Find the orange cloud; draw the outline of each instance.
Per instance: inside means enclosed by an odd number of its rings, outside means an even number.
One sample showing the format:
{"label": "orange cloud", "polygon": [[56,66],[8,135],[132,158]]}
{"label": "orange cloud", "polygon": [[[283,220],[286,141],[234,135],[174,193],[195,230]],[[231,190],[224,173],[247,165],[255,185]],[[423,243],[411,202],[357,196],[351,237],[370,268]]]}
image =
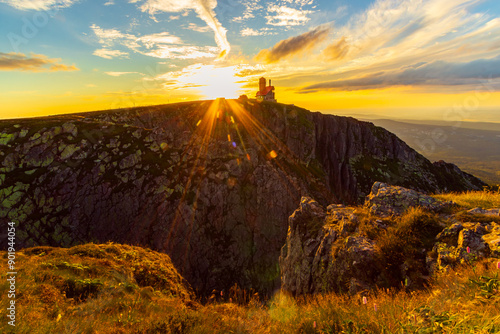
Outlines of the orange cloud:
{"label": "orange cloud", "polygon": [[263,61],[267,63],[273,63],[289,56],[299,54],[312,49],[320,43],[324,41],[330,31],[330,27],[318,27],[306,33],[283,40],[277,43],[273,48],[269,49],[261,50],[255,58],[257,60]]}
{"label": "orange cloud", "polygon": [[33,54],[29,57],[21,53],[17,53],[13,52],[9,53],[4,53],[0,52],[0,71],[30,71],[34,72],[51,71],[75,71],[79,70],[76,66],[72,65],[69,66],[64,64],[59,63],[61,59],[51,59],[44,55],[39,55]]}
{"label": "orange cloud", "polygon": [[350,47],[346,40],[345,36],[331,44],[323,51],[323,55],[329,60],[339,60],[343,58],[347,55],[348,52]]}

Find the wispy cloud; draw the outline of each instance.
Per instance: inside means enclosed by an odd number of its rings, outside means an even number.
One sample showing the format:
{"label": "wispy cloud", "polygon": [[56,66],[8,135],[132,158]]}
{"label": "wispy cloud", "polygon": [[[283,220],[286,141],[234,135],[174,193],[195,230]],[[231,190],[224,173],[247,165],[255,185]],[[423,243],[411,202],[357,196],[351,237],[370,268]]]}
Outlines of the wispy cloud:
{"label": "wispy cloud", "polygon": [[349,46],[346,41],[346,37],[343,37],[328,46],[323,52],[323,53],[328,60],[336,60],[344,58],[347,54],[349,50]]}
{"label": "wispy cloud", "polygon": [[272,35],[277,33],[271,30],[273,29],[267,28],[261,28],[257,30],[250,28],[246,28],[240,31],[241,36],[259,36]]}
{"label": "wispy cloud", "polygon": [[178,37],[165,32],[140,36],[136,36],[132,34],[123,33],[116,29],[104,29],[94,24],[90,27],[94,32],[103,48],[95,51],[94,55],[110,59],[114,57],[128,58],[129,53],[117,50],[110,50],[110,48],[122,46],[127,48],[132,51],[145,55],[158,58],[177,59],[216,58],[219,50],[216,47],[187,45]]}
{"label": "wispy cloud", "polygon": [[261,60],[267,63],[273,63],[289,56],[299,54],[312,49],[320,43],[324,41],[330,32],[330,27],[318,27],[313,30],[300,35],[283,40],[276,44],[273,48],[260,51],[256,58],[257,60]]}
{"label": "wispy cloud", "polygon": [[217,57],[219,49],[215,47],[184,46],[158,46],[157,48],[151,51],[147,52],[141,52],[145,55],[158,58],[167,59],[190,59],[209,58],[213,58]]}
{"label": "wispy cloud", "polygon": [[268,11],[276,14],[264,16],[267,20],[267,24],[275,26],[294,26],[303,25],[307,23],[310,19],[307,15],[314,12],[310,10],[305,10],[297,9],[285,6],[270,5]]}
{"label": "wispy cloud", "polygon": [[[170,13],[185,12],[193,9],[198,15],[213,31],[215,35],[215,41],[221,52],[221,54],[228,54],[231,48],[226,36],[227,31],[218,20],[214,11],[217,5],[217,0],[186,0],[182,1],[176,0],[145,0],[143,4],[140,7],[141,10],[148,13],[153,16],[158,12],[166,12]],[[130,2],[143,2],[140,0],[134,0]]]}
{"label": "wispy cloud", "polygon": [[119,58],[129,58],[129,53],[120,51],[118,50],[113,50],[102,48],[103,49],[98,49],[93,52],[93,55],[108,59]]}
{"label": "wispy cloud", "polygon": [[64,8],[69,7],[80,0],[0,0],[0,3],[5,3],[17,9],[22,10],[38,10],[36,11],[44,10],[48,10],[54,8]]}
{"label": "wispy cloud", "polygon": [[189,25],[185,28],[187,29],[198,32],[207,32],[211,30],[210,27],[206,26],[202,27],[199,26],[194,23],[189,23]]}
{"label": "wispy cloud", "polygon": [[259,3],[260,0],[252,0],[248,1],[248,0],[242,2],[242,5],[245,6],[245,9],[241,16],[235,17],[231,20],[234,22],[242,22],[255,17],[254,12],[258,11],[264,8]]}
{"label": "wispy cloud", "polygon": [[29,71],[33,72],[52,71],[78,71],[79,69],[74,65],[66,65],[60,63],[61,59],[51,59],[44,55],[32,54],[29,57],[21,53],[4,53],[0,52],[0,70],[5,71]]}
{"label": "wispy cloud", "polygon": [[129,75],[131,74],[144,76],[144,74],[139,72],[103,72],[108,75],[117,77],[125,75]]}

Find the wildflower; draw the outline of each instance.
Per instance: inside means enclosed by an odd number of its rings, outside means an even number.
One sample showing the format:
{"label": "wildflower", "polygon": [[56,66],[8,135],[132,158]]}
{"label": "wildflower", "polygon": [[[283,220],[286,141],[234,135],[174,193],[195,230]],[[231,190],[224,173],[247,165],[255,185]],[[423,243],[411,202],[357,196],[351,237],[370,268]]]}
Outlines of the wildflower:
{"label": "wildflower", "polygon": [[466,250],[468,254],[469,252],[470,254],[470,247],[467,246]]}
{"label": "wildflower", "polygon": [[378,309],[378,307],[376,303],[374,303],[374,311],[376,312]]}
{"label": "wildflower", "polygon": [[500,261],[498,262],[497,263],[497,269],[500,269]]}
{"label": "wildflower", "polygon": [[316,321],[314,321],[313,324],[313,328],[316,328]]}
{"label": "wildflower", "polygon": [[61,313],[60,315],[59,313],[56,320],[56,322],[59,322],[62,317]]}
{"label": "wildflower", "polygon": [[367,304],[367,299],[364,295],[362,300],[363,302],[363,304]]}

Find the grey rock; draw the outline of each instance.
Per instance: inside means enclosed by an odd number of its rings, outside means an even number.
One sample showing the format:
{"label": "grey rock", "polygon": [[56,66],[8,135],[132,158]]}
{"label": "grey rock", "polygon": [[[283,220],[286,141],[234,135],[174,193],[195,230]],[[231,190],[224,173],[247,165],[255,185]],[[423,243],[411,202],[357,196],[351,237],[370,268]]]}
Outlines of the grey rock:
{"label": "grey rock", "polygon": [[454,204],[453,203],[440,201],[434,198],[411,189],[386,184],[379,182],[375,182],[372,188],[372,190],[365,203],[372,213],[384,216],[395,215],[401,215],[407,210],[412,207],[422,207],[431,211],[439,211]]}

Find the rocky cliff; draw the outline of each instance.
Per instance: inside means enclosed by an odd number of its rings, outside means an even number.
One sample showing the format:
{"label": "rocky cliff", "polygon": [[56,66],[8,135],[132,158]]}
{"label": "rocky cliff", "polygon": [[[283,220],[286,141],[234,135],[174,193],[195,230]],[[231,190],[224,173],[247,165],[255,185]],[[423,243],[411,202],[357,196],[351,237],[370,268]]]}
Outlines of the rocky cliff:
{"label": "rocky cliff", "polygon": [[499,209],[486,210],[477,208],[464,213],[450,215],[449,211],[455,205],[450,202],[443,202],[413,190],[376,182],[363,206],[329,205],[326,209],[310,197],[302,197],[299,208],[289,217],[289,228],[286,242],[281,252],[280,262],[282,289],[292,294],[297,295],[335,291],[335,292],[355,294],[374,288],[403,287],[414,289],[423,287],[430,275],[440,271],[446,271],[458,264],[488,257],[500,258],[500,224]]}
{"label": "rocky cliff", "polygon": [[[17,222],[17,243],[24,247],[40,245],[67,246],[91,241],[100,242],[112,241],[146,246],[168,253],[179,270],[195,289],[204,292],[226,288],[235,283],[267,292],[279,285],[278,256],[287,234],[287,220],[302,196],[312,196],[321,203],[355,203],[363,200],[374,181],[384,181],[423,191],[465,190],[482,188],[481,181],[445,163],[432,164],[392,134],[371,124],[348,118],[312,113],[297,107],[274,103],[258,103],[251,101],[215,100],[38,118],[0,121],[0,222]],[[7,238],[2,238],[0,242],[4,246]]]}

